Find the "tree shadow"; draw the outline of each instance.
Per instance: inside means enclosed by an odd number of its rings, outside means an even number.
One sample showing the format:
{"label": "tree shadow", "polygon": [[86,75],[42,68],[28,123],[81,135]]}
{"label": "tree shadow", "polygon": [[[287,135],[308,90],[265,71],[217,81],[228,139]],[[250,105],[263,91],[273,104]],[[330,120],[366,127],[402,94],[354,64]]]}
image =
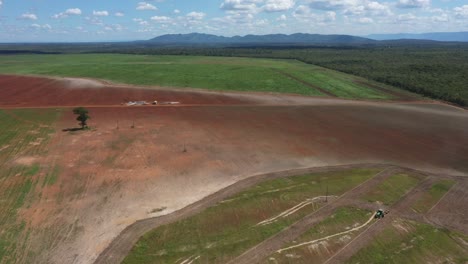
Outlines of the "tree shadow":
{"label": "tree shadow", "polygon": [[67,128],[61,130],[64,132],[71,132],[84,130],[84,128],[76,127],[74,128]]}

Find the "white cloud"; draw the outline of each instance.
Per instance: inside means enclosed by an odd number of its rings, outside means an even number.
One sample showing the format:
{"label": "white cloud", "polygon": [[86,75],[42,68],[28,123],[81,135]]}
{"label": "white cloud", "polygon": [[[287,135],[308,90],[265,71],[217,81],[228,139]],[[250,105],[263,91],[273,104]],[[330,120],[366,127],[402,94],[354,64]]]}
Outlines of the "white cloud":
{"label": "white cloud", "polygon": [[157,10],[157,7],[149,3],[145,2],[139,2],[137,6],[136,10]]}
{"label": "white cloud", "polygon": [[364,17],[360,18],[358,20],[359,23],[364,24],[369,24],[374,22],[372,18]]}
{"label": "white cloud", "polygon": [[430,5],[430,0],[399,0],[397,7],[402,8],[420,8],[425,7]]}
{"label": "white cloud", "polygon": [[105,10],[101,11],[94,11],[93,9],[93,15],[96,16],[107,16],[109,15],[108,11]]}
{"label": "white cloud", "polygon": [[34,23],[36,24],[31,24],[31,27],[35,29],[51,30],[53,28],[48,24],[41,25]]}
{"label": "white cloud", "polygon": [[144,20],[140,18],[133,18],[132,20],[135,22],[141,22]]}
{"label": "white cloud", "polygon": [[205,13],[199,12],[191,12],[186,15],[186,17],[190,20],[202,20],[206,15]]}
{"label": "white cloud", "polygon": [[297,7],[293,13],[293,15],[295,18],[305,22],[316,23],[325,24],[323,23],[328,23],[332,22],[336,20],[336,12],[332,11],[328,11],[323,14],[314,14],[309,6],[301,5]]}
{"label": "white cloud", "polygon": [[453,9],[456,17],[459,18],[463,19],[464,18],[468,18],[468,5],[462,5],[464,6],[456,7]]}
{"label": "white cloud", "polygon": [[433,22],[448,22],[449,20],[449,16],[446,14],[440,14],[442,15],[434,16],[431,18]]}
{"label": "white cloud", "polygon": [[397,20],[399,22],[410,22],[417,19],[417,18],[414,14],[410,13],[406,14],[404,14],[398,15]]}
{"label": "white cloud", "polygon": [[160,23],[167,23],[171,22],[171,18],[170,18],[166,16],[154,16],[150,18],[153,21]]}
{"label": "white cloud", "polygon": [[177,9],[176,9],[172,12],[175,14],[179,14],[181,11]]}
{"label": "white cloud", "polygon": [[223,0],[225,1],[221,4],[220,8],[224,10],[239,11],[253,12],[258,8],[257,4],[259,4],[263,2],[263,0]]}
{"label": "white cloud", "polygon": [[369,16],[388,16],[393,14],[388,4],[384,3],[382,4],[378,2],[374,1],[361,1],[357,4],[351,4],[344,9],[344,14],[347,15],[364,17]]}
{"label": "white cloud", "polygon": [[72,9],[67,9],[65,12],[65,14],[70,15],[81,15],[82,13],[82,11],[78,8],[70,8]]}
{"label": "white cloud", "polygon": [[267,0],[264,6],[263,5],[263,10],[267,11],[268,12],[274,12],[285,11],[290,9],[294,7],[295,3],[295,0]]}
{"label": "white cloud", "polygon": [[119,17],[123,17],[126,15],[124,13],[120,12],[116,12],[114,15],[114,16]]}
{"label": "white cloud", "polygon": [[283,14],[275,20],[280,21],[286,21],[287,20],[287,16]]}
{"label": "white cloud", "polygon": [[72,8],[68,9],[64,12],[59,13],[52,16],[52,18],[58,19],[70,17],[68,16],[73,15],[81,15],[82,13],[82,11],[78,8]]}
{"label": "white cloud", "polygon": [[354,0],[308,0],[307,2],[311,8],[321,10],[338,10],[348,8],[346,7],[356,6],[363,2],[364,1]]}
{"label": "white cloud", "polygon": [[20,17],[20,19],[31,20],[36,20],[38,19],[37,15],[36,15],[32,13],[24,13],[26,14],[22,14]]}

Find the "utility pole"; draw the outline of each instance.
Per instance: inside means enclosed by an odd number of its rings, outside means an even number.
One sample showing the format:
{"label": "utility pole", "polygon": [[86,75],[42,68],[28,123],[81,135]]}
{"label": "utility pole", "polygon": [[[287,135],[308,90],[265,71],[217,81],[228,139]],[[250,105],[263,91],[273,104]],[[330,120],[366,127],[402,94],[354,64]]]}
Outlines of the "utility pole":
{"label": "utility pole", "polygon": [[326,199],[326,204],[328,201],[328,180],[327,178],[326,185],[326,197],[325,195]]}

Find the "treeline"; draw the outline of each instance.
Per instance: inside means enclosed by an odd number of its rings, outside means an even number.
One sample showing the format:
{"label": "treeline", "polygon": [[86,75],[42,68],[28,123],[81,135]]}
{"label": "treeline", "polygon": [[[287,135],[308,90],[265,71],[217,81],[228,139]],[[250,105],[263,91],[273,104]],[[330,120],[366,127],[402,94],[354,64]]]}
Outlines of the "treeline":
{"label": "treeline", "polygon": [[384,83],[432,98],[451,102],[463,106],[468,106],[468,45],[464,44],[457,45],[436,45],[414,46],[402,45],[390,47],[382,46],[372,46],[368,47],[356,46],[310,47],[235,47],[215,48],[166,48],[124,49],[113,49],[102,50],[98,52],[141,54],[225,56],[264,58],[293,59],[363,77]]}

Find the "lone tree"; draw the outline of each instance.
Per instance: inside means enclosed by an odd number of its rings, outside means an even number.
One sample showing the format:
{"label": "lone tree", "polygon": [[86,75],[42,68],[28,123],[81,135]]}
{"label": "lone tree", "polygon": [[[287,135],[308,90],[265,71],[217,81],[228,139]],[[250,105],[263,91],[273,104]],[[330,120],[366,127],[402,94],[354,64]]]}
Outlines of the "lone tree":
{"label": "lone tree", "polygon": [[75,119],[78,121],[79,121],[82,128],[83,130],[86,126],[87,128],[87,120],[91,118],[90,117],[88,114],[89,113],[88,110],[83,107],[78,107],[73,109],[73,113],[79,116]]}

